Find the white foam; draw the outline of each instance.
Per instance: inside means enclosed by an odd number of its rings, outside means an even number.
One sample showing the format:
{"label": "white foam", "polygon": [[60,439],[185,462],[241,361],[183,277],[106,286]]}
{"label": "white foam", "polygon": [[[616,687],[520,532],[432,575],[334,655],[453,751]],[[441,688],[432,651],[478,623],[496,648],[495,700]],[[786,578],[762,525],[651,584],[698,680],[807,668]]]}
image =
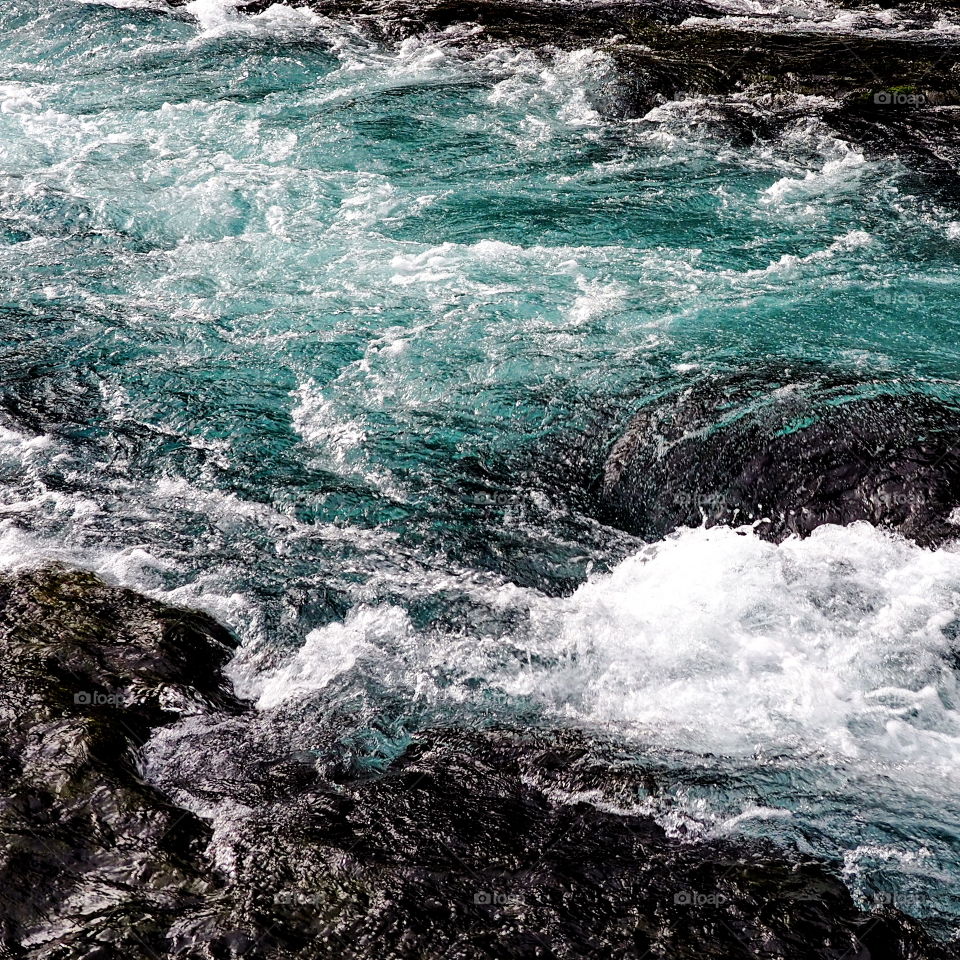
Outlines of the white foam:
{"label": "white foam", "polygon": [[307,7],[291,6],[281,3],[274,4],[260,13],[252,15],[241,13],[239,0],[192,0],[183,7],[199,24],[201,32],[197,39],[202,41],[232,35],[264,36],[269,35],[292,38],[302,36],[305,32],[315,29],[324,21]]}
{"label": "white foam", "polygon": [[290,662],[265,678],[257,705],[261,709],[267,709],[289,699],[313,693],[325,687],[336,677],[349,670],[363,654],[388,649],[411,636],[412,628],[407,614],[398,607],[386,605],[377,607],[361,606],[354,609],[343,623],[337,623],[309,632],[304,644]]}
{"label": "white foam", "polygon": [[8,114],[35,112],[41,108],[40,100],[34,95],[36,91],[33,87],[19,83],[5,83],[0,86],[0,112]]}
{"label": "white foam", "polygon": [[619,282],[606,282],[577,277],[577,285],[580,292],[569,309],[568,316],[572,324],[578,326],[604,314],[621,303],[624,299],[628,291],[625,285]]}
{"label": "white foam", "polygon": [[44,434],[30,436],[0,425],[0,457],[5,458],[9,457],[17,461],[22,460],[31,460],[42,452],[50,449],[53,444],[53,439],[50,435]]}
{"label": "white foam", "polygon": [[550,709],[588,724],[638,733],[664,747],[749,755],[757,749],[900,763],[953,779],[960,777],[960,719],[956,676],[945,663],[950,643],[943,631],[960,613],[960,553],[954,550],[928,551],[862,524],[847,528],[821,527],[806,541],[789,540],[778,546],[730,529],[687,530],[628,559],[608,575],[591,580],[567,599],[539,603],[531,610],[530,652],[552,661],[550,668],[520,671],[503,685],[512,693],[536,697]]}
{"label": "white foam", "polygon": [[725,15],[718,17],[692,16],[683,21],[682,27],[715,29],[721,27],[763,32],[845,34],[861,37],[908,38],[914,40],[942,40],[945,35],[952,35],[960,31],[960,24],[942,17],[933,23],[928,15],[893,9],[882,9],[875,5],[857,10],[837,5],[826,0],[713,0],[712,5]]}
{"label": "white foam", "polygon": [[785,254],[762,270],[746,271],[745,276],[754,276],[764,274],[780,274],[798,276],[802,267],[819,263],[833,258],[838,254],[851,252],[870,245],[874,240],[867,231],[853,230],[839,237],[825,248],[803,256]]}
{"label": "white foam", "polygon": [[856,188],[859,184],[861,175],[869,166],[863,154],[851,148],[838,158],[828,160],[820,170],[808,171],[801,177],[790,176],[782,178],[763,191],[760,202],[778,207],[788,204],[822,197],[826,194],[831,197],[840,192],[846,192]]}
{"label": "white foam", "polygon": [[551,137],[556,123],[568,127],[590,127],[600,124],[600,117],[592,102],[593,97],[600,95],[615,76],[613,62],[607,55],[588,48],[560,53],[547,63],[529,53],[521,52],[513,57],[509,76],[495,85],[489,97],[491,103],[498,106],[522,107],[529,111],[526,127],[529,138],[518,140],[518,144],[531,144]]}
{"label": "white foam", "polygon": [[[505,637],[473,638],[429,633],[411,641],[409,620],[394,608],[361,606],[343,623],[314,632],[286,668],[270,678],[260,700],[263,707],[316,690],[352,668],[360,654],[422,696],[471,700],[479,678],[483,689],[497,688],[518,701],[534,700],[546,711],[581,726],[637,737],[659,749],[750,758],[783,753],[885,769],[893,764],[918,788],[929,778],[960,780],[960,688],[948,662],[951,641],[945,632],[960,614],[960,552],[953,549],[930,551],[861,523],[847,528],[823,526],[807,539],[771,544],[742,529],[688,529],[632,555],[607,575],[595,576],[567,598],[548,598],[530,590],[511,593],[509,603],[527,611],[526,627]],[[435,667],[453,664],[465,682],[440,689],[428,681]]]}
{"label": "white foam", "polygon": [[294,393],[298,401],[292,412],[293,423],[298,433],[311,443],[325,450],[334,463],[343,464],[348,454],[363,444],[368,433],[358,421],[343,416],[332,401],[325,396],[322,390],[313,380],[309,380]]}

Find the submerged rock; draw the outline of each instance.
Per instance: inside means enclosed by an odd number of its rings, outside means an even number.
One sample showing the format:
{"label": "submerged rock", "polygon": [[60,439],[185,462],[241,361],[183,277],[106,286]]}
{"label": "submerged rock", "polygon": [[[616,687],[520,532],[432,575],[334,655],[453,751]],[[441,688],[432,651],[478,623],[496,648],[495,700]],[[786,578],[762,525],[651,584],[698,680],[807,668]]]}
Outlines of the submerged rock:
{"label": "submerged rock", "polygon": [[[292,750],[282,716],[245,710],[231,695],[219,672],[233,645],[229,635],[204,615],[175,610],[80,573],[50,568],[0,580],[0,703],[4,712],[0,814],[0,936],[6,956],[34,958],[170,958],[675,957],[944,958],[953,955],[889,905],[861,913],[840,881],[819,863],[753,841],[681,843],[640,812],[617,813],[577,798],[585,794],[627,808],[649,788],[650,774],[609,748],[572,733],[433,731],[402,742],[383,765],[351,761],[334,728],[314,739],[314,750]],[[151,786],[141,777],[136,748],[152,730]]]}
{"label": "submerged rock", "polygon": [[714,377],[649,404],[638,412],[606,459],[599,505],[605,520],[646,538],[657,539],[679,526],[753,523],[760,534],[776,541],[792,534],[805,535],[824,523],[847,525],[859,520],[900,532],[923,545],[937,545],[960,535],[952,515],[960,505],[960,410],[919,392],[881,392],[865,396],[852,386],[773,375],[764,387],[759,377]]}

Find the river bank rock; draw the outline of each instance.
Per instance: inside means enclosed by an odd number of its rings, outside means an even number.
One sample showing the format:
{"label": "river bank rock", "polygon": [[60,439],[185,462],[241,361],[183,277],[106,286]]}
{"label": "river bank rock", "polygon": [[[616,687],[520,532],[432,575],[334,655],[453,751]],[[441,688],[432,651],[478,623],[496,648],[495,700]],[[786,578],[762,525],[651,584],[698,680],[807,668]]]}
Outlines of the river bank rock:
{"label": "river bank rock", "polygon": [[[308,750],[290,748],[302,721],[268,711],[254,712],[234,699],[221,673],[235,641],[205,615],[171,608],[83,573],[51,568],[0,577],[0,708],[3,712],[0,812],[0,940],[3,956],[50,960],[288,958],[675,957],[946,958],[955,955],[887,904],[866,913],[856,908],[841,881],[821,863],[753,841],[684,843],[629,806],[649,785],[650,773],[604,746],[573,732],[433,730],[409,737],[376,764],[344,748],[334,723]],[[149,783],[138,750],[149,735]]]}
{"label": "river bank rock", "polygon": [[197,709],[237,710],[238,705],[218,674],[234,645],[229,633],[204,615],[169,608],[128,590],[112,588],[88,573],[53,568],[0,577],[0,928],[0,940],[16,957],[102,957],[116,949],[128,956],[149,956],[163,948],[163,931],[175,914],[210,892],[213,885],[199,865],[210,831],[200,819],[177,807],[139,777],[137,749],[155,728]]}
{"label": "river bank rock", "polygon": [[670,838],[646,815],[606,811],[563,788],[606,791],[608,772],[602,764],[591,769],[590,748],[573,738],[504,731],[483,732],[437,731],[418,738],[383,775],[354,779],[335,793],[306,789],[294,803],[249,817],[240,828],[244,853],[237,861],[241,877],[263,877],[263,863],[270,863],[274,902],[249,906],[250,940],[266,951],[285,950],[298,957],[409,958],[436,956],[467,958],[669,958],[844,957],[946,957],[949,951],[926,938],[919,926],[883,906],[869,915],[856,910],[844,886],[818,863],[752,843],[684,843]]}

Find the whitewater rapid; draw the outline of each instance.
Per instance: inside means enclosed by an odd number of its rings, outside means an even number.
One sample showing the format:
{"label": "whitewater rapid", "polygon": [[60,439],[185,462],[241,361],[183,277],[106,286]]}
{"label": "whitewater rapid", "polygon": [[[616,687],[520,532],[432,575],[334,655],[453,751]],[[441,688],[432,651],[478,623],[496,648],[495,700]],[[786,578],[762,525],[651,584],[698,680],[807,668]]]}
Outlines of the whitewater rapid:
{"label": "whitewater rapid", "polygon": [[[808,540],[769,544],[749,530],[686,528],[652,545],[598,524],[578,497],[580,447],[625,421],[638,402],[710,372],[780,356],[842,366],[863,376],[956,394],[959,213],[896,161],[871,159],[806,109],[777,139],[737,144],[719,128],[715,99],[678,97],[627,123],[612,115],[621,80],[604,52],[537,53],[507,46],[468,54],[448,34],[383,48],[344,24],[280,4],[250,18],[222,0],[197,0],[173,14],[158,0],[42,5],[13,0],[0,11],[1,67],[0,130],[0,277],[3,283],[0,557],[9,569],[49,558],[97,570],[112,581],[213,613],[241,638],[230,678],[269,723],[309,741],[313,723],[340,708],[345,735],[443,725],[568,726],[627,745],[638,761],[669,770],[662,792],[635,798],[679,836],[748,832],[836,859],[858,895],[890,882],[908,913],[956,921],[945,883],[956,883],[960,554],[952,545],[933,551],[865,526],[819,528]],[[147,767],[190,731],[161,733]]]}

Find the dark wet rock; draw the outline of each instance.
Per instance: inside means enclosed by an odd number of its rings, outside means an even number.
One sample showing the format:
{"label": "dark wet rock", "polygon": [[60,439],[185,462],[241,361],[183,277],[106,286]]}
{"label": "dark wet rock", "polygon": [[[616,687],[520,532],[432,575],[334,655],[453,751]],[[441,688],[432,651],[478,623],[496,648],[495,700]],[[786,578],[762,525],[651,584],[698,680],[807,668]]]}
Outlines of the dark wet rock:
{"label": "dark wet rock", "polygon": [[[235,918],[257,952],[298,957],[325,955],[344,957],[719,957],[934,957],[951,955],[891,909],[859,913],[842,883],[819,864],[757,843],[683,843],[671,838],[648,816],[607,811],[576,797],[581,794],[623,803],[650,787],[642,768],[611,765],[611,757],[576,735],[503,731],[476,733],[447,730],[419,735],[383,773],[353,774],[333,789],[328,782],[301,783],[282,803],[264,804],[236,822],[232,841],[238,886],[252,891]],[[196,790],[202,778],[191,768],[175,791]],[[221,741],[236,750],[242,738],[232,734]]]}
{"label": "dark wet rock", "polygon": [[[630,807],[654,788],[654,775],[613,748],[572,733],[438,730],[411,737],[395,731],[383,741],[379,761],[349,747],[335,727],[305,734],[296,713],[246,711],[229,693],[219,671],[233,644],[228,634],[202,614],[176,610],[77,572],[49,568],[0,580],[0,698],[5,722],[0,753],[0,954],[28,958],[288,958],[673,957],[946,958],[955,955],[890,906],[861,913],[838,878],[821,864],[755,841],[682,843]],[[136,747],[150,733],[150,784],[143,779]]]}
{"label": "dark wet rock", "polygon": [[238,706],[219,673],[233,646],[229,634],[206,616],[170,608],[127,590],[110,588],[88,573],[51,569],[0,578],[0,908],[0,942],[16,955],[57,958],[110,956],[113,949],[128,957],[149,956],[163,948],[163,932],[174,915],[209,892],[212,885],[199,868],[210,830],[198,818],[172,804],[137,775],[137,748],[155,727],[200,709],[234,710]]}
{"label": "dark wet rock", "polygon": [[863,521],[899,532],[923,545],[938,545],[960,534],[950,515],[960,504],[960,410],[922,393],[877,388],[865,396],[862,386],[781,371],[762,381],[759,375],[712,377],[646,405],[636,415],[608,456],[599,495],[600,511],[607,521],[653,540],[680,526],[754,523],[759,533],[776,541],[791,534],[806,535],[821,524]]}
{"label": "dark wet rock", "polygon": [[824,112],[824,119],[836,130],[872,155],[888,155],[892,153],[904,160],[914,170],[925,177],[923,185],[926,189],[949,187],[952,200],[957,198],[956,172],[960,169],[960,105],[939,106],[930,104],[918,109],[880,107],[860,98]]}

